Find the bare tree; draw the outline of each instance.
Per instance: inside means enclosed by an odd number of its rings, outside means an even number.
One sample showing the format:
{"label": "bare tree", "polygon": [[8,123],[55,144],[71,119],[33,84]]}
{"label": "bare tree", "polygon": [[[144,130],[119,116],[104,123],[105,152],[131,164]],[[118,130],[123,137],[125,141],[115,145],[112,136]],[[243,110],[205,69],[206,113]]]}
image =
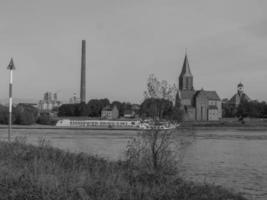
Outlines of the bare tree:
{"label": "bare tree", "polygon": [[151,174],[171,175],[176,174],[177,170],[176,155],[173,149],[175,147],[173,137],[172,131],[168,130],[151,129],[151,130],[140,132],[138,136],[129,141],[127,148],[127,157],[129,162],[138,170]]}
{"label": "bare tree", "polygon": [[155,76],[154,74],[150,74],[147,81],[147,89],[144,93],[145,98],[160,98],[169,100],[174,103],[176,98],[177,90],[177,88],[175,84],[172,85],[170,84],[165,80],[158,80]]}
{"label": "bare tree", "polygon": [[[143,131],[139,133],[136,137],[129,141],[126,152],[128,161],[139,171],[144,172],[148,174],[161,175],[173,175],[177,173],[177,157],[178,159],[175,141],[173,133],[177,130],[161,130],[157,128],[152,126],[152,129]],[[177,93],[177,89],[175,85],[171,85],[165,80],[160,81],[152,74],[148,77],[147,85],[147,89],[144,94],[145,94],[145,98],[162,99],[168,100],[174,102],[176,98]],[[165,108],[159,104],[154,103],[153,105],[155,106],[153,114],[152,119],[154,119],[154,124],[161,120],[162,113]]]}

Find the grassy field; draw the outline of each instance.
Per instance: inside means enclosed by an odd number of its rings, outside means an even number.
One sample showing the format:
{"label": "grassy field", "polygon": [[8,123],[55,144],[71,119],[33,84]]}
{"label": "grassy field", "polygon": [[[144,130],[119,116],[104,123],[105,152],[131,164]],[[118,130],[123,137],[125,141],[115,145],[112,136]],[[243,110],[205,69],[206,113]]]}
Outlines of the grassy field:
{"label": "grassy field", "polygon": [[4,199],[15,200],[19,199],[37,200],[37,199],[82,200],[94,199],[99,200],[153,200],[165,199],[194,200],[246,200],[240,195],[234,194],[220,187],[205,184],[201,185],[190,182],[186,182],[174,175],[170,176],[164,176],[153,173],[144,173],[137,170],[126,161],[110,162],[98,157],[88,155],[82,153],[78,154],[74,154],[50,147],[45,141],[41,141],[38,147],[30,145],[26,145],[24,141],[17,141],[10,143],[0,142],[0,199]]}

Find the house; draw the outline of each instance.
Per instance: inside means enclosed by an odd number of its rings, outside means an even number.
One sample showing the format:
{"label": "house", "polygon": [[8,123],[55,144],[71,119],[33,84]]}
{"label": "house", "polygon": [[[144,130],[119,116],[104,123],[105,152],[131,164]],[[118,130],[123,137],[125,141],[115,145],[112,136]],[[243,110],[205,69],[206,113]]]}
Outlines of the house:
{"label": "house", "polygon": [[109,106],[104,107],[101,112],[101,118],[104,119],[117,119],[119,116],[119,111],[117,107],[118,106],[113,105],[115,106],[107,105]]}

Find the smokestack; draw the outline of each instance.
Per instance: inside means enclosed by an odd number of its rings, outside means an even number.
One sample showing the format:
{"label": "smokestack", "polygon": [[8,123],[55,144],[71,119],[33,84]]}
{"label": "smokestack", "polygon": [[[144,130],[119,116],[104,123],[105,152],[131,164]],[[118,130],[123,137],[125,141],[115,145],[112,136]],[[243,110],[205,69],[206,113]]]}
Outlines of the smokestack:
{"label": "smokestack", "polygon": [[82,40],[82,47],[81,64],[81,78],[80,95],[80,101],[82,104],[82,102],[86,103],[86,41],[84,40]]}

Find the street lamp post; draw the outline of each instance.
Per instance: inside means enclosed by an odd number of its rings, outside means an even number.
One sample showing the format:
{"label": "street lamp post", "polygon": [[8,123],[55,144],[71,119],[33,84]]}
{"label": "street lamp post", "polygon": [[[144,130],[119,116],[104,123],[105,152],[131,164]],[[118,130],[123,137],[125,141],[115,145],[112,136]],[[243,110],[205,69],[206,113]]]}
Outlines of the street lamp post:
{"label": "street lamp post", "polygon": [[9,71],[10,69],[10,74],[9,91],[9,117],[8,134],[8,142],[11,142],[11,137],[12,121],[12,94],[13,78],[13,70],[15,70],[15,66],[13,60],[13,58],[11,58],[10,62],[7,68]]}

